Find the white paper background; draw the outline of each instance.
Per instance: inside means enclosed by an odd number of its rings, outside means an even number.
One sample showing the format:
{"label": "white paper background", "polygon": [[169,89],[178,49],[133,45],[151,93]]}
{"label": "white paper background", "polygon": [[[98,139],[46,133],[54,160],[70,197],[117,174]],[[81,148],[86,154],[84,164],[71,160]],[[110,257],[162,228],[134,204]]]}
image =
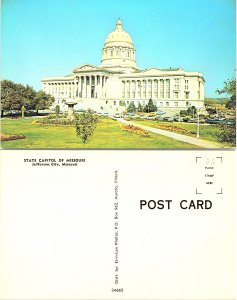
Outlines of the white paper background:
{"label": "white paper background", "polygon": [[[2,175],[1,198],[1,215],[0,298],[9,299],[109,299],[113,298],[128,299],[227,299],[234,298],[235,292],[235,191],[234,151],[67,151],[25,151],[2,151],[1,171]],[[119,172],[119,286],[114,285],[114,182],[114,170]],[[24,158],[85,158],[86,162],[74,167],[33,167],[29,164],[24,163]],[[183,199],[209,199],[214,203],[211,210],[181,210],[178,203]],[[172,208],[160,210],[139,209],[139,199],[173,199]],[[215,185],[205,186],[204,169],[206,158],[223,157],[223,164],[216,160],[215,169]],[[115,287],[123,288],[123,293],[110,292]],[[197,155],[202,157],[198,164],[194,163]],[[195,188],[202,191],[204,195],[196,195]],[[223,194],[219,195],[220,188],[224,189]]]}

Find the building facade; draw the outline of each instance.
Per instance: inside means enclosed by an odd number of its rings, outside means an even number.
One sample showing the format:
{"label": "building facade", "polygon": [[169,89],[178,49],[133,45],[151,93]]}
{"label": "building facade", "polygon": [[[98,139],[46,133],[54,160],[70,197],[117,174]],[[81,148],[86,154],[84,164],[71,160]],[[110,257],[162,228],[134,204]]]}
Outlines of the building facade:
{"label": "building facade", "polygon": [[42,89],[47,93],[55,97],[55,105],[59,105],[62,110],[67,108],[66,101],[74,101],[78,103],[75,107],[77,109],[86,109],[90,108],[98,112],[112,114],[126,110],[126,108],[132,100],[137,107],[140,101],[142,106],[148,103],[149,99],[152,99],[159,109],[171,113],[186,109],[190,106],[194,106],[200,109],[204,107],[204,87],[205,81],[203,75],[198,72],[187,72],[180,68],[171,68],[167,69],[153,68],[143,70],[139,69],[136,63],[136,51],[131,36],[123,28],[121,20],[119,18],[114,29],[106,38],[102,52],[102,57],[101,64],[97,66],[86,64],[74,69],[71,75],[63,77],[42,78]]}

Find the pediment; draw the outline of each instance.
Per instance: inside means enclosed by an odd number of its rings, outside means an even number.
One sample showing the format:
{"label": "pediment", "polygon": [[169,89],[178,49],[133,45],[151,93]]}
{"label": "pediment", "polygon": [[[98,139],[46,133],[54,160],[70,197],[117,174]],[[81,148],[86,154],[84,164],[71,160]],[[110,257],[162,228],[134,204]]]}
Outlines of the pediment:
{"label": "pediment", "polygon": [[79,67],[73,70],[74,73],[88,71],[98,70],[98,67],[94,66],[90,64],[84,64]]}
{"label": "pediment", "polygon": [[163,73],[163,71],[157,68],[151,68],[153,69],[148,69],[143,71],[142,73],[146,75],[159,75]]}

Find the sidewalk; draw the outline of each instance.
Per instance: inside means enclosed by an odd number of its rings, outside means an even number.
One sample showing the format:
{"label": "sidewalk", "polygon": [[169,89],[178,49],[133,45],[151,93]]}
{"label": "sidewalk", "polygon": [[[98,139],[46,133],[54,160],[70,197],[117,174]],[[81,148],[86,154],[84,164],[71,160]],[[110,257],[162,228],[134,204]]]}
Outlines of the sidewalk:
{"label": "sidewalk", "polygon": [[168,137],[187,143],[198,146],[204,148],[212,148],[210,149],[217,148],[224,148],[223,146],[217,143],[197,138],[192,137],[185,135],[176,133],[161,129],[151,127],[135,123],[122,119],[118,119],[119,122],[126,124],[135,126],[143,129],[150,132]]}

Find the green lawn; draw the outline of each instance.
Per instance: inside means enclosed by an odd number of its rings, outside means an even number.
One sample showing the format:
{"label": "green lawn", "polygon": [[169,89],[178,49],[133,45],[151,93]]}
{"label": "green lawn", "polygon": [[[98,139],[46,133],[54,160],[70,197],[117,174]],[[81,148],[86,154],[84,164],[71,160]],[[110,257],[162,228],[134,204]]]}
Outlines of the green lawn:
{"label": "green lawn", "polygon": [[[195,134],[189,133],[190,132],[185,133],[187,135],[189,136],[196,137],[197,125],[197,124],[178,122],[165,122],[153,120],[135,119],[131,119],[132,122],[137,123],[144,125],[149,126],[156,128],[159,128],[159,125],[172,126],[174,129],[177,128],[177,130],[172,131],[175,132],[180,133],[179,131],[178,128],[187,129],[187,130],[195,132]],[[216,134],[220,132],[220,127],[212,125],[202,124],[200,124],[199,132],[200,136],[200,138],[206,140],[215,142],[219,142],[218,141]],[[231,146],[230,144],[226,144],[224,145],[232,147]],[[169,130],[170,129],[160,128],[165,130]]]}
{"label": "green lawn", "polygon": [[55,127],[51,125],[47,126],[33,125],[32,122],[37,118],[31,117],[32,118],[18,119],[13,119],[5,118],[1,120],[2,133],[22,134],[26,136],[26,139],[2,142],[2,148],[54,148],[52,149],[61,148],[138,148],[199,148],[196,146],[185,143],[163,136],[151,133],[149,138],[133,133],[121,130],[121,124],[114,120],[105,118],[100,120],[94,133],[94,134],[86,144],[83,144],[76,134],[74,127],[62,126]]}

